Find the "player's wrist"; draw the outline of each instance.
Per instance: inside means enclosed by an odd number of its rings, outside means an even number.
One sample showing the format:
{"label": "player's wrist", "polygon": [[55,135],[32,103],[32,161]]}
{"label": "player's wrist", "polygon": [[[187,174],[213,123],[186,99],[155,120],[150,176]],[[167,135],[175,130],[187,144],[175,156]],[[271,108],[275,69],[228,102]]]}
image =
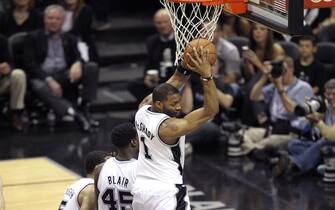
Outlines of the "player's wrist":
{"label": "player's wrist", "polygon": [[176,68],[177,71],[185,76],[186,76],[190,75],[192,71],[184,67],[180,61]]}
{"label": "player's wrist", "polygon": [[200,76],[200,79],[203,81],[210,81],[214,79],[214,77],[211,73],[211,75],[208,75]]}

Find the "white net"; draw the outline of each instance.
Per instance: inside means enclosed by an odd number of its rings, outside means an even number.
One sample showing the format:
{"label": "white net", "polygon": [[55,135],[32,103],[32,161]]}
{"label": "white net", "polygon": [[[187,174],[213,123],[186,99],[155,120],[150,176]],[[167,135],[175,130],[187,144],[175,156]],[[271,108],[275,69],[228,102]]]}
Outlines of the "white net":
{"label": "white net", "polygon": [[169,12],[170,17],[174,31],[175,35],[176,43],[176,57],[175,64],[182,60],[183,52],[186,45],[192,40],[196,38],[205,38],[211,41],[213,40],[214,32],[216,24],[223,9],[223,5],[221,3],[220,5],[204,6],[200,3],[175,3],[168,0],[159,0]]}

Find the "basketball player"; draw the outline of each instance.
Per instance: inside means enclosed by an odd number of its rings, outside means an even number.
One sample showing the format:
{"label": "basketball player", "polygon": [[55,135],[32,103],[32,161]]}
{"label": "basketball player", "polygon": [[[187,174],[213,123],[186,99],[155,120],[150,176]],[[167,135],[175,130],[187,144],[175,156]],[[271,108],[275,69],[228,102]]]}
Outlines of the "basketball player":
{"label": "basketball player", "polygon": [[155,88],[152,95],[152,105],[143,105],[137,112],[135,116],[135,123],[140,141],[140,146],[136,178],[132,193],[134,197],[133,206],[133,210],[163,210],[190,209],[190,205],[185,185],[183,185],[183,175],[184,155],[185,135],[197,129],[215,116],[219,107],[216,87],[212,75],[212,68],[209,62],[209,56],[207,51],[200,47],[200,51],[198,54],[194,48],[192,55],[188,54],[193,66],[187,64],[187,68],[199,74],[204,92],[204,103],[202,107],[191,112],[183,118],[176,118],[181,110],[181,95],[178,90],[187,78],[177,71],[182,68],[178,67],[177,70],[167,83],[162,83]]}
{"label": "basketball player", "polygon": [[62,201],[59,207],[59,210],[96,210],[96,200],[94,190],[94,174],[98,165],[105,162],[110,156],[110,154],[106,152],[100,151],[92,151],[86,156],[85,161],[85,167],[87,174],[87,178],[83,178],[77,181],[68,188],[65,193]]}
{"label": "basketball player", "polygon": [[95,187],[98,204],[98,210],[127,210],[132,209],[132,195],[130,192],[134,182],[136,174],[135,172],[137,164],[137,160],[133,158],[138,155],[138,139],[135,127],[130,123],[123,123],[113,128],[111,136],[113,144],[117,147],[117,154],[115,157],[111,158],[99,169],[95,177]]}

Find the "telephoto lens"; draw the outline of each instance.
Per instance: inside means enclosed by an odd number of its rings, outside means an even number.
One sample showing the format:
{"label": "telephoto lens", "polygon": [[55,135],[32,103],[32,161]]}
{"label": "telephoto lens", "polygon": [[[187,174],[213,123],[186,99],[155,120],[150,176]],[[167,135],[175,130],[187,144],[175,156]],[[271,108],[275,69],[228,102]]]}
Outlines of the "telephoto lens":
{"label": "telephoto lens", "polygon": [[308,100],[303,104],[302,105],[298,105],[296,106],[294,111],[295,115],[300,116],[305,116],[311,113],[315,112],[324,113],[326,110],[326,105],[323,99],[319,97],[315,97]]}

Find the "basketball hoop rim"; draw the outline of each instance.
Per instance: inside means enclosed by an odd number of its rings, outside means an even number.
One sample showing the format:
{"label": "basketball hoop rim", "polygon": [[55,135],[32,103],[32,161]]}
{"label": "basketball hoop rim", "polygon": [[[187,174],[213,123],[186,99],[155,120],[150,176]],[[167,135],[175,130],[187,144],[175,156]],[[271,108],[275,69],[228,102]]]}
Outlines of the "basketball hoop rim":
{"label": "basketball hoop rim", "polygon": [[191,3],[189,4],[196,3],[213,4],[217,4],[234,3],[238,3],[245,2],[245,0],[166,0],[174,3]]}

